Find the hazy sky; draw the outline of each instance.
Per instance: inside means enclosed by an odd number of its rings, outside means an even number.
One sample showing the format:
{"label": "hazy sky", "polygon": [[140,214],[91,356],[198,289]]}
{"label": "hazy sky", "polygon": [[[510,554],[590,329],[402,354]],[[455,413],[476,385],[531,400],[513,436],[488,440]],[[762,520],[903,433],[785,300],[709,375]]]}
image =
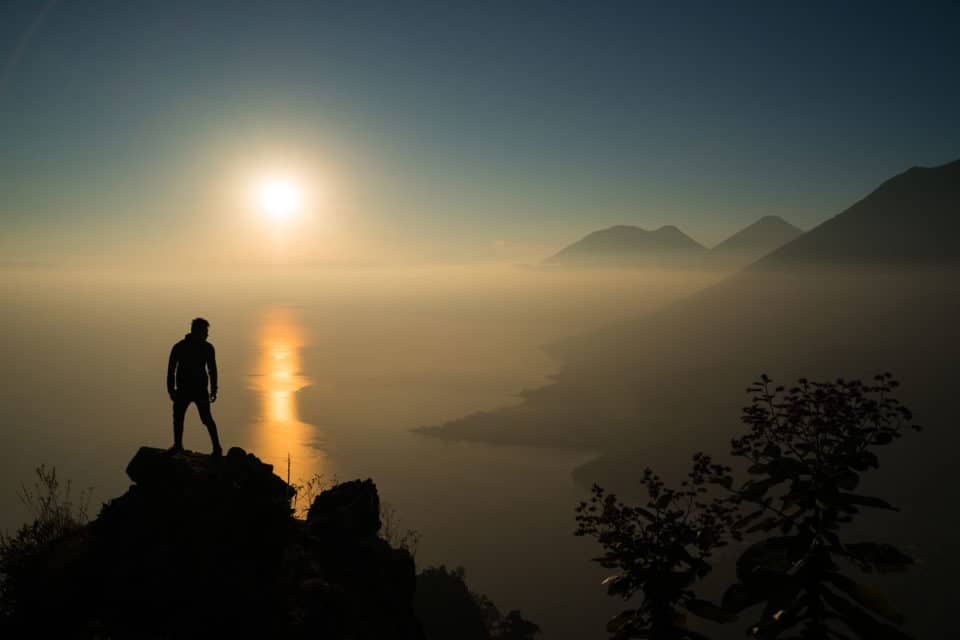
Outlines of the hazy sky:
{"label": "hazy sky", "polygon": [[[385,2],[1,0],[0,9],[0,248],[5,260],[56,260],[193,255],[249,260],[250,248],[272,233],[274,244],[305,260],[374,260],[396,256],[450,257],[491,255],[499,246],[551,250],[597,227],[626,222],[650,228],[672,223],[711,244],[763,214],[778,214],[807,228],[838,212],[884,179],[910,166],[943,164],[960,156],[960,3],[672,2]],[[280,232],[248,210],[251,183],[276,170],[294,175],[310,193],[308,212]]]}

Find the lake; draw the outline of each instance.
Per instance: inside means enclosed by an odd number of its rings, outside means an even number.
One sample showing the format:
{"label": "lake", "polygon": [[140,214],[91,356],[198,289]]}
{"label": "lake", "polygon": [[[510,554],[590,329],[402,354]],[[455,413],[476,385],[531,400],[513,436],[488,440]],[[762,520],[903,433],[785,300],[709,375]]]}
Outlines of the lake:
{"label": "lake", "polygon": [[[241,446],[274,466],[275,473],[298,483],[318,475],[323,483],[371,476],[398,519],[393,525],[419,531],[418,565],[465,566],[470,589],[488,595],[504,611],[517,609],[542,626],[547,639],[605,637],[603,622],[621,603],[607,598],[598,582],[606,572],[588,561],[600,551],[592,541],[575,538],[574,506],[586,493],[573,483],[570,470],[592,458],[592,452],[438,441],[410,430],[518,401],[517,392],[544,384],[559,367],[541,349],[543,344],[661,304],[703,284],[709,276],[674,277],[617,273],[561,274],[508,266],[333,270],[259,269],[255,271],[166,274],[69,271],[46,268],[7,270],[0,279],[4,313],[0,357],[5,364],[0,382],[0,508],[0,528],[10,531],[29,516],[15,495],[39,464],[51,465],[78,490],[92,486],[91,514],[130,484],[123,470],[139,446],[167,447],[171,444],[170,403],[163,386],[169,348],[187,332],[192,316],[208,317],[220,369],[220,396],[212,409],[225,447]],[[190,450],[209,451],[209,440],[193,408],[188,412],[184,442]]]}

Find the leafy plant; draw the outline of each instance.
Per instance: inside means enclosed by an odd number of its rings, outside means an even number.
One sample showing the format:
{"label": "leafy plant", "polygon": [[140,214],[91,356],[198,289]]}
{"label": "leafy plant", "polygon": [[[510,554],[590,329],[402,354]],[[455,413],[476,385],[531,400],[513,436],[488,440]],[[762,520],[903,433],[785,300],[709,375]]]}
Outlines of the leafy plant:
{"label": "leafy plant", "polygon": [[[748,634],[761,639],[792,638],[882,639],[908,637],[897,628],[904,619],[880,594],[846,574],[843,569],[854,566],[864,572],[904,571],[913,561],[892,545],[871,541],[849,541],[845,529],[863,509],[896,510],[886,500],[858,492],[862,473],[880,467],[877,449],[897,441],[907,429],[920,430],[911,422],[911,413],[892,396],[899,384],[886,372],[867,385],[859,381],[812,382],[803,378],[790,390],[774,385],[766,375],[748,389],[753,399],[741,418],[750,431],[731,441],[731,455],[746,460],[749,479],[737,484],[731,467],[714,463],[707,455],[696,454],[689,481],[677,490],[669,489],[648,469],[642,480],[650,497],[645,507],[628,507],[595,485],[592,500],[577,507],[578,535],[594,535],[607,552],[597,562],[621,572],[606,580],[610,594],[629,599],[639,592],[643,597],[639,608],[622,612],[607,625],[614,638],[703,638],[686,628],[684,611],[725,623],[755,605],[764,605],[758,620],[748,628]],[[692,586],[712,569],[708,560],[712,549],[745,536],[763,536],[740,553],[736,566],[736,582],[725,591],[720,608],[697,598]],[[706,485],[727,493],[710,497]],[[743,506],[753,507],[745,516],[736,517]]]}
{"label": "leafy plant", "polygon": [[[890,624],[902,624],[903,618],[881,595],[841,572],[848,563],[866,572],[904,571],[913,561],[893,546],[876,542],[846,540],[843,529],[864,509],[897,510],[884,499],[857,492],[863,473],[879,467],[877,449],[899,440],[906,428],[920,429],[910,423],[912,414],[891,395],[899,385],[888,372],[876,376],[872,385],[858,381],[812,382],[802,378],[791,390],[774,386],[766,375],[747,390],[754,395],[752,404],[744,410],[743,420],[750,428],[749,433],[732,441],[732,455],[748,460],[750,479],[732,491],[737,499],[756,508],[736,525],[771,535],[746,549],[737,562],[737,583],[724,594],[725,607],[735,612],[757,603],[764,603],[763,613],[748,632],[759,638],[780,638],[791,629],[799,628],[803,637],[848,638],[850,633],[864,639],[903,638],[907,636]],[[720,475],[714,480],[732,488],[732,478]]]}
{"label": "leafy plant", "polygon": [[737,513],[735,501],[708,495],[708,479],[729,472],[730,468],[713,463],[709,456],[697,454],[688,480],[678,488],[670,488],[648,468],[641,479],[649,498],[645,506],[628,506],[595,484],[590,502],[581,502],[577,508],[578,536],[590,535],[596,537],[605,550],[604,555],[594,560],[603,566],[621,572],[604,579],[609,594],[628,600],[638,593],[642,598],[637,608],[624,611],[609,622],[607,629],[615,638],[696,639],[704,637],[687,627],[685,612],[723,622],[733,618],[730,614],[708,601],[696,598],[692,586],[710,572],[712,567],[708,560],[714,550],[727,544]]}
{"label": "leafy plant", "polygon": [[37,584],[34,565],[47,549],[70,534],[80,530],[88,521],[88,510],[92,489],[86,489],[80,492],[77,501],[73,499],[71,482],[60,483],[55,468],[42,465],[35,469],[36,479],[32,487],[21,485],[18,496],[21,502],[30,512],[33,518],[32,522],[22,525],[13,536],[0,532],[0,619],[4,619],[16,612],[18,603],[27,594],[42,589],[43,585]]}
{"label": "leafy plant", "polygon": [[381,525],[380,536],[393,547],[405,550],[415,559],[421,536],[420,532],[414,529],[404,529],[401,525],[401,518],[393,505],[385,501],[381,501],[380,508],[380,515]]}

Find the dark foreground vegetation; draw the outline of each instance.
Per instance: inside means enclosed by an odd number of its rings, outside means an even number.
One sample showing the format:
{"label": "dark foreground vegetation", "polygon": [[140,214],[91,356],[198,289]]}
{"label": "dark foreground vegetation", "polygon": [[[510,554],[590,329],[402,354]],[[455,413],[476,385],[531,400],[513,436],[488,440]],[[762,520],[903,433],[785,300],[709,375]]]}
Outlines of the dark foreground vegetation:
{"label": "dark foreground vegetation", "polygon": [[[803,379],[790,389],[774,385],[765,375],[748,389],[753,401],[742,413],[747,430],[731,440],[731,456],[744,463],[735,469],[698,452],[686,480],[671,488],[648,468],[642,481],[649,499],[643,505],[629,506],[595,485],[592,499],[577,508],[578,535],[594,536],[605,550],[598,563],[618,572],[605,580],[611,595],[639,602],[610,620],[607,629],[615,639],[704,640],[707,636],[688,621],[688,614],[717,623],[740,623],[751,637],[766,639],[907,639],[899,627],[905,620],[882,594],[862,582],[861,574],[905,571],[914,560],[882,540],[861,540],[850,535],[851,525],[862,510],[897,510],[886,500],[860,492],[861,475],[879,467],[878,450],[900,438],[906,429],[918,430],[909,411],[893,397],[898,382],[883,373],[868,385],[858,381],[813,382]],[[732,543],[743,545],[721,601],[712,603],[696,592],[713,568],[713,553]]]}
{"label": "dark foreground vegetation", "polygon": [[[22,494],[36,518],[13,535],[0,537],[0,637],[139,638],[240,638],[421,639],[533,640],[539,630],[516,611],[502,617],[490,600],[467,591],[463,573],[429,568],[418,579],[410,549],[393,547],[382,535],[380,498],[372,480],[343,482],[317,494],[303,519],[294,517],[291,505],[294,490],[253,455],[234,447],[224,458],[141,448],[126,469],[134,483],[125,494],[105,504],[96,519],[86,522],[86,494],[75,502],[52,470],[39,469],[37,487]],[[451,618],[445,606],[452,603],[475,618]]]}
{"label": "dark foreground vegetation", "polygon": [[[142,448],[126,468],[134,483],[125,494],[105,504],[96,519],[86,522],[87,493],[74,500],[52,471],[40,467],[36,487],[21,494],[36,518],[12,536],[0,536],[0,636],[7,637],[143,638],[255,637],[352,639],[483,640],[535,640],[540,630],[516,610],[503,615],[487,597],[469,591],[462,568],[430,567],[417,575],[408,535],[384,535],[380,499],[372,480],[343,482],[316,494],[303,518],[294,517],[291,505],[296,491],[256,457],[235,447],[223,458]],[[723,624],[737,624],[752,637],[763,639],[905,639],[903,616],[876,590],[864,582],[864,575],[905,571],[914,560],[882,539],[862,539],[855,524],[864,511],[897,511],[888,501],[861,490],[862,475],[880,467],[879,451],[918,427],[895,396],[898,383],[887,373],[870,381],[813,382],[803,379],[788,390],[764,376],[747,390],[752,397],[741,418],[747,429],[732,438],[729,464],[697,452],[686,480],[673,487],[648,469],[640,481],[648,500],[631,506],[599,487],[577,509],[578,535],[595,537],[605,552],[595,561],[617,572],[605,580],[609,593],[632,603],[606,626],[614,639],[705,640]],[[704,595],[706,580],[716,568],[728,584],[713,601]],[[716,558],[738,552],[730,567]]]}
{"label": "dark foreground vegetation", "polygon": [[539,637],[539,627],[523,617],[520,611],[514,609],[503,616],[492,601],[484,595],[471,592],[466,585],[464,568],[458,567],[449,571],[445,566],[425,568],[418,576],[415,600],[415,609],[424,629],[426,638],[466,640],[533,640]]}

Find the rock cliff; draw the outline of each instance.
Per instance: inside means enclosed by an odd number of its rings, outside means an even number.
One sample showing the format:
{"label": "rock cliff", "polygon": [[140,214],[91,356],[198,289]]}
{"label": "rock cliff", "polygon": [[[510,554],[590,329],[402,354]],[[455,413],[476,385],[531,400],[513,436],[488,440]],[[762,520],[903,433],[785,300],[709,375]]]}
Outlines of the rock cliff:
{"label": "rock cliff", "polygon": [[126,470],[133,484],[125,494],[105,504],[97,518],[34,557],[28,580],[17,583],[17,620],[6,620],[6,628],[35,637],[124,638],[242,637],[421,640],[423,635],[413,611],[416,569],[408,552],[392,548],[379,537],[379,496],[372,480],[345,482],[317,496],[305,521],[293,518],[289,504],[294,490],[253,455],[234,447],[221,459],[188,452],[175,453],[144,447],[133,457]]}

